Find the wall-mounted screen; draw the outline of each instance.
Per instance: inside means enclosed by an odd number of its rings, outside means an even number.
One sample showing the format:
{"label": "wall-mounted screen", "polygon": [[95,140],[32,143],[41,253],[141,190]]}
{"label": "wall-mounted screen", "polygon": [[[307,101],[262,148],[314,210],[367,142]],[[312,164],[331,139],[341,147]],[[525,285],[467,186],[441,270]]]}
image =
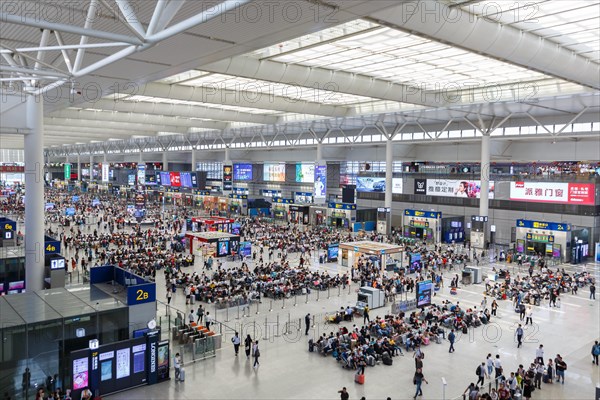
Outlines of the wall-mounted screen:
{"label": "wall-mounted screen", "polygon": [[285,182],[285,171],[286,167],[285,163],[265,163],[263,167],[263,180],[266,181],[281,182]]}
{"label": "wall-mounted screen", "polygon": [[181,171],[180,176],[181,187],[187,188],[191,188],[193,187],[192,182],[191,173],[187,172],[182,172]]}
{"label": "wall-mounted screen", "polygon": [[253,178],[252,164],[234,164],[233,169],[233,179],[236,181],[251,181]]}
{"label": "wall-mounted screen", "polygon": [[163,186],[171,186],[171,182],[170,173],[168,172],[160,172],[159,177],[160,177],[160,181],[157,183]]}
{"label": "wall-mounted screen", "polygon": [[119,379],[127,377],[130,375],[130,348],[121,349],[116,351],[116,379]]}
{"label": "wall-mounted screen", "polygon": [[89,386],[88,363],[88,357],[73,360],[73,367],[72,386],[73,390],[80,390],[85,388]]}
{"label": "wall-mounted screen", "polygon": [[170,185],[174,187],[180,187],[181,185],[181,180],[180,173],[178,172],[169,172],[170,178]]}
{"label": "wall-mounted screen", "polygon": [[417,282],[417,307],[423,307],[427,306],[431,304],[432,292],[432,280],[425,280],[427,281]]}
{"label": "wall-mounted screen", "polygon": [[313,183],[315,180],[315,168],[314,164],[310,163],[300,163],[296,165],[296,170],[295,181],[299,183]]}

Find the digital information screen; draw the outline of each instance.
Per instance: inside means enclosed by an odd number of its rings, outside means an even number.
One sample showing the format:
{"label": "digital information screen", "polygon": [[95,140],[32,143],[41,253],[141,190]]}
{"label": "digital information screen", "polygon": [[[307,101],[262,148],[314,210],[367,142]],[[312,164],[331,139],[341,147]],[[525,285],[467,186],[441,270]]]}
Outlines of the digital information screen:
{"label": "digital information screen", "polygon": [[417,282],[417,307],[423,307],[427,306],[431,304],[432,292],[432,280],[425,280],[427,281]]}

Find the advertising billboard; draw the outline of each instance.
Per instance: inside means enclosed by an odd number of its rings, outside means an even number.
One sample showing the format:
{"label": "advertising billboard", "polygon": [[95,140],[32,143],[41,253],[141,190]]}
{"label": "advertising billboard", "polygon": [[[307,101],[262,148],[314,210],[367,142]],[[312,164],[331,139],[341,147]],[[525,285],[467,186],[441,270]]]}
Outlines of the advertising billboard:
{"label": "advertising billboard", "polygon": [[108,182],[109,180],[110,168],[109,164],[104,163],[103,165],[102,163],[102,182]]}
{"label": "advertising billboard", "polygon": [[180,173],[178,172],[169,172],[170,180],[170,186],[175,187],[180,187],[181,185],[181,180]]}
{"label": "advertising billboard", "polygon": [[311,163],[297,163],[296,166],[296,170],[295,181],[299,183],[313,183],[315,180],[315,165]]}
{"label": "advertising billboard", "polygon": [[[421,180],[422,179],[415,179],[415,190],[414,194],[424,194],[430,196],[447,197],[480,198],[481,186],[481,182],[478,180],[471,181],[467,180],[431,179]],[[494,199],[494,181],[489,181],[489,198]]]}
{"label": "advertising billboard", "polygon": [[510,183],[510,200],[549,203],[569,204],[590,205],[595,205],[595,185],[588,183],[547,182],[531,182],[519,181]]}
{"label": "advertising billboard", "polygon": [[253,178],[252,164],[234,164],[233,167],[233,179],[236,181],[251,181]]}
{"label": "advertising billboard", "polygon": [[263,167],[263,181],[281,182],[285,182],[285,171],[286,167],[285,163],[265,163]]}
{"label": "advertising billboard", "polygon": [[144,164],[138,164],[137,169],[137,180],[139,185],[145,185],[146,183],[146,165]]}
{"label": "advertising billboard", "polygon": [[88,357],[73,360],[73,365],[72,386],[73,390],[78,390],[83,389],[89,386]]}
{"label": "advertising billboard", "polygon": [[316,165],[314,172],[315,177],[314,184],[314,199],[326,199],[327,177],[327,165]]}
{"label": "advertising billboard", "polygon": [[423,307],[427,306],[431,304],[432,294],[432,280],[422,281],[417,283],[417,307]]}
{"label": "advertising billboard", "polygon": [[[386,181],[385,177],[356,177],[356,192],[385,192],[387,188],[386,187]],[[402,194],[403,188],[403,183],[402,178],[392,178],[392,193],[397,194]]]}
{"label": "advertising billboard", "polygon": [[223,190],[226,191],[230,191],[232,190],[233,178],[233,169],[232,165],[223,165]]}

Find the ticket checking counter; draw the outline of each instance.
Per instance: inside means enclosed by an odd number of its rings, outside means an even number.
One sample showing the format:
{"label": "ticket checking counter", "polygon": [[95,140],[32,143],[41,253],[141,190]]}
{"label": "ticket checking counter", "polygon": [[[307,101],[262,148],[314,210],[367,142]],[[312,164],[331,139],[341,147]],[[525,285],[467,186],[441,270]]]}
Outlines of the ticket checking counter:
{"label": "ticket checking counter", "polygon": [[527,255],[535,255],[540,254],[563,261],[568,261],[570,257],[569,251],[571,240],[571,224],[567,223],[560,223],[537,221],[518,219],[516,225],[517,252]]}
{"label": "ticket checking counter", "polygon": [[229,194],[229,209],[232,214],[237,215],[248,215],[248,194],[233,194]]}
{"label": "ticket checking counter", "polygon": [[442,238],[442,212],[405,209],[403,213],[403,236],[406,237],[424,240],[429,243],[440,243]]}
{"label": "ticket checking counter", "polygon": [[341,243],[339,246],[339,252],[338,263],[343,266],[348,266],[355,268],[361,255],[363,255],[368,258],[373,257],[377,257],[380,269],[380,276],[382,276],[388,265],[395,264],[395,261],[389,262],[392,259],[396,259],[401,263],[404,247],[391,244],[369,241],[356,241],[358,242]]}
{"label": "ticket checking counter", "polygon": [[338,228],[349,228],[352,223],[356,221],[357,213],[357,205],[353,203],[345,203],[329,202],[327,209],[327,225],[332,226]]}
{"label": "ticket checking counter", "polygon": [[190,253],[204,258],[212,257],[214,258],[225,257],[238,254],[239,250],[240,236],[222,232],[193,232],[185,234],[190,246]]}
{"label": "ticket checking counter", "polygon": [[220,217],[193,217],[191,220],[192,229],[191,227],[192,232],[219,232],[232,233],[232,226],[235,221],[232,219]]}

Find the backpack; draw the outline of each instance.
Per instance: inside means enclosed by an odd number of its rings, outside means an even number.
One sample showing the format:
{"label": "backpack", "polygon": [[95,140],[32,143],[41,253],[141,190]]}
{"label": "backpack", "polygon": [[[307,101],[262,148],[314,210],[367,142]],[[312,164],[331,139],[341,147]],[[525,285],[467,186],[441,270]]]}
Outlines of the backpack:
{"label": "backpack", "polygon": [[479,376],[481,372],[481,366],[479,365],[476,370],[476,375]]}
{"label": "backpack", "polygon": [[592,354],[596,356],[599,355],[600,355],[600,344],[594,346]]}

